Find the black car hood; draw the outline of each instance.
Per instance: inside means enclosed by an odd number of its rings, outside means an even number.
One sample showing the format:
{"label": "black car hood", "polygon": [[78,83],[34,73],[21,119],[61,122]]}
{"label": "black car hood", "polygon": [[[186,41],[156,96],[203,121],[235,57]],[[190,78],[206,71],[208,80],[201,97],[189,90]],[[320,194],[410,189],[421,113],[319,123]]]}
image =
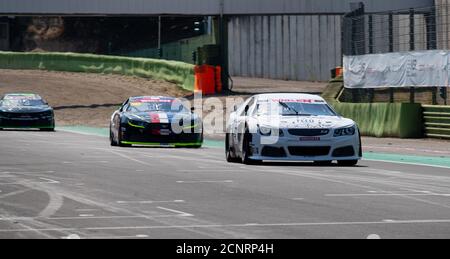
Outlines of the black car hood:
{"label": "black car hood", "polygon": [[15,107],[0,107],[0,112],[20,113],[36,113],[40,112],[51,111],[52,109],[51,107],[47,106],[19,106]]}

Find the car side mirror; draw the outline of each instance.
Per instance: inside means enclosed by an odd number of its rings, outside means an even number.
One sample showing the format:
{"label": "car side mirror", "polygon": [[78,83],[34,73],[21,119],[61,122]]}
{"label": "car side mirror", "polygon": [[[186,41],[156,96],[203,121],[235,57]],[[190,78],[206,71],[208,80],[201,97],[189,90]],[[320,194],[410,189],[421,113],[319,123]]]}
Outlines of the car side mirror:
{"label": "car side mirror", "polygon": [[195,107],[191,107],[190,111],[191,109],[191,112],[195,112],[196,108],[195,110]]}

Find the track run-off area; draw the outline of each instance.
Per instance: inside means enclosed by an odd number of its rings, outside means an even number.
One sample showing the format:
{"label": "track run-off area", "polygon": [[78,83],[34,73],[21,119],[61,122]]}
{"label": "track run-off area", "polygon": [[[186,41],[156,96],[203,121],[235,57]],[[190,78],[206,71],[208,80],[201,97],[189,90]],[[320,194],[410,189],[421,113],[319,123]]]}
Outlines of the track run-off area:
{"label": "track run-off area", "polygon": [[364,239],[369,237],[390,238],[450,238],[450,166],[447,158],[427,159],[423,157],[397,155],[402,158],[369,152],[357,167],[321,167],[308,163],[269,163],[259,166],[250,166],[226,163],[220,142],[207,141],[203,149],[142,148],[113,148],[102,134],[64,129],[59,129],[55,132],[23,131],[0,131],[0,238],[76,238],[87,239],[110,238],[172,238],[176,239],[231,238],[353,238]]}

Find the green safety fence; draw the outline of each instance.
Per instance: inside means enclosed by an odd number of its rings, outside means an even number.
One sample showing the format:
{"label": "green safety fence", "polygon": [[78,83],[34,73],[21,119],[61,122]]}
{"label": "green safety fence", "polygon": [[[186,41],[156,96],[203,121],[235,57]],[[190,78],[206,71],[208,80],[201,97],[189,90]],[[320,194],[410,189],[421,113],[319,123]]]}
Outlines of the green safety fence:
{"label": "green safety fence", "polygon": [[64,53],[30,53],[8,52],[0,52],[0,69],[35,69],[53,71],[80,72],[91,73],[114,74],[133,76],[162,80],[174,83],[187,90],[193,91],[194,87],[194,66],[183,62],[141,58],[135,58],[86,54]]}
{"label": "green safety fence", "polygon": [[421,104],[407,103],[343,103],[333,102],[332,105],[338,113],[345,117],[353,119],[358,125],[362,135],[366,136],[381,137],[414,138],[423,138],[423,133],[422,110]]}

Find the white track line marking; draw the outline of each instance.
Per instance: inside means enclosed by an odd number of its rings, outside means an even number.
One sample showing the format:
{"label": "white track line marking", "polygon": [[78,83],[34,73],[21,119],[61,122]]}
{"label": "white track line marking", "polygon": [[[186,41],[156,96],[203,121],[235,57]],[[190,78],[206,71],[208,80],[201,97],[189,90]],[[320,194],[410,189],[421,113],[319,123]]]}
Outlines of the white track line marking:
{"label": "white track line marking", "polygon": [[205,173],[214,172],[243,172],[248,170],[240,169],[198,169],[194,170],[180,169],[181,170],[177,170],[177,172],[200,172],[198,173],[207,172]]}
{"label": "white track line marking", "polygon": [[193,217],[194,215],[184,212],[180,211],[167,208],[163,207],[156,207],[159,209],[178,214],[178,216],[183,217]]}
{"label": "white track line marking", "polygon": [[327,194],[324,196],[329,197],[379,197],[388,196],[386,197],[393,196],[431,196],[446,197],[450,197],[450,194],[445,194],[425,193],[421,193],[423,194],[417,193],[379,193],[377,194]]}
{"label": "white track line marking", "polygon": [[81,212],[90,212],[99,211],[99,209],[77,209],[74,211]]}
{"label": "white track line marking", "polygon": [[149,238],[149,236],[148,235],[140,234],[139,235],[127,236],[105,236],[89,237],[90,236],[83,238],[86,239],[138,239],[136,238],[141,239]]}
{"label": "white track line marking", "polygon": [[23,180],[18,182],[0,183],[0,186],[7,185],[15,185],[32,184],[61,184],[59,183],[61,182],[46,178],[38,178],[45,181],[46,182],[37,182],[31,181],[27,179],[26,181],[25,179]]}
{"label": "white track line marking", "polygon": [[[8,193],[1,195],[0,194],[0,199],[3,199],[4,198],[13,196],[28,192],[29,191],[32,189],[26,189],[24,190],[20,190]],[[0,192],[1,194],[1,190]]]}
{"label": "white track line marking", "polygon": [[62,237],[62,239],[66,239],[70,240],[73,239],[75,240],[80,239],[82,238],[78,235],[76,234],[72,234],[65,237]]}
{"label": "white track line marking", "polygon": [[74,228],[66,228],[20,229],[0,229],[0,233],[29,232],[42,231],[40,232],[63,231],[79,231],[124,230],[139,230],[162,229],[197,229],[220,228],[242,228],[249,227],[253,228],[258,227],[309,227],[336,226],[351,226],[374,225],[397,225],[420,224],[446,224],[450,223],[450,219],[443,219],[439,220],[408,220],[384,221],[360,222],[325,222],[303,223],[282,223],[254,224],[250,223],[250,225],[246,224],[222,224],[200,225],[183,225],[161,226],[140,226],[106,227],[96,227]]}
{"label": "white track line marking", "polygon": [[62,220],[60,221],[67,220],[111,220],[132,219],[147,219],[149,220],[161,218],[180,217],[192,217],[191,214],[162,215],[148,216],[91,216],[87,214],[84,214],[86,215],[75,217],[0,217],[0,221],[24,221],[47,220],[52,220],[57,221]]}
{"label": "white track line marking", "polygon": [[209,181],[177,181],[177,183],[185,183],[189,184],[202,183],[233,183],[233,181],[231,180],[225,180],[217,181],[211,180]]}
{"label": "white track line marking", "polygon": [[82,217],[89,218],[87,217],[91,218],[95,216],[96,215],[90,214],[80,214],[79,217]]}
{"label": "white track line marking", "polygon": [[379,240],[382,238],[380,236],[375,234],[372,234],[368,236],[367,239],[372,240]]}
{"label": "white track line marking", "polygon": [[147,204],[164,203],[183,203],[186,201],[182,200],[172,200],[170,201],[118,201],[115,203],[122,204]]}
{"label": "white track line marking", "polygon": [[292,198],[292,200],[297,201],[302,201],[305,199],[303,198]]}

